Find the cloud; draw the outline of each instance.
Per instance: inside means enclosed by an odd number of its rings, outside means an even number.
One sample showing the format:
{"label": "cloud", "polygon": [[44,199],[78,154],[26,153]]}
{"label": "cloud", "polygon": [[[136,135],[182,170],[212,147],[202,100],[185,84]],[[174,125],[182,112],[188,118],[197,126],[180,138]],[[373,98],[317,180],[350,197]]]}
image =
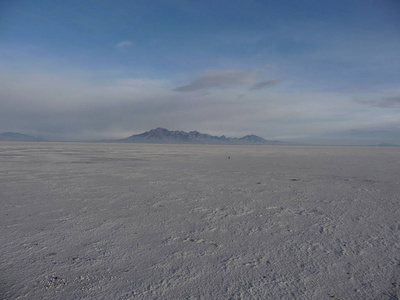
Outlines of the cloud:
{"label": "cloud", "polygon": [[215,88],[222,88],[237,87],[239,86],[253,83],[255,80],[257,75],[257,71],[253,70],[211,70],[203,72],[197,78],[187,85],[181,86],[174,89],[174,91],[183,92],[189,92],[203,90],[207,90]]}
{"label": "cloud", "polygon": [[382,97],[378,99],[372,99],[374,100],[368,99],[356,99],[355,102],[361,104],[377,107],[396,108],[400,108],[400,94],[396,96]]}
{"label": "cloud", "polygon": [[128,40],[124,40],[126,41],[123,41],[117,44],[116,47],[116,48],[122,50],[130,47],[134,44],[130,41]]}
{"label": "cloud", "polygon": [[266,87],[270,87],[275,85],[283,81],[283,79],[272,79],[274,80],[264,81],[257,83],[250,87],[250,90],[257,90],[262,89]]}

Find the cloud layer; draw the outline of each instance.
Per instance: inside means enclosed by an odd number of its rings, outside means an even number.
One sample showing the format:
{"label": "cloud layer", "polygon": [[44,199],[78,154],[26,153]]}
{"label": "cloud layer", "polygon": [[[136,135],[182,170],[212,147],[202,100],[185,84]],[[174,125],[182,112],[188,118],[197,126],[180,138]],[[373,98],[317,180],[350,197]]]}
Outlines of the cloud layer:
{"label": "cloud layer", "polygon": [[[241,136],[252,133],[271,139],[296,139],[306,141],[309,137],[328,136],[340,140],[340,132],[345,134],[350,130],[358,130],[364,132],[379,125],[382,131],[386,127],[390,129],[398,123],[398,115],[392,110],[377,111],[376,106],[360,111],[359,104],[349,97],[337,94],[305,93],[299,94],[295,91],[275,92],[270,89],[252,91],[248,90],[244,95],[236,88],[245,86],[256,80],[256,71],[206,71],[185,88],[194,91],[211,90],[207,93],[191,95],[173,89],[174,81],[127,78],[105,82],[101,85],[82,79],[72,77],[60,77],[47,75],[23,76],[4,76],[0,78],[0,96],[2,106],[0,112],[0,128],[4,131],[17,131],[57,140],[90,140],[125,137],[157,127],[163,127],[173,130],[196,130],[218,135]],[[394,97],[381,98],[392,106],[398,103],[398,98]],[[258,83],[260,88],[278,83],[278,80]],[[391,129],[383,142],[394,142],[387,137],[394,136]]]}
{"label": "cloud layer", "polygon": [[395,95],[397,96],[387,96],[376,99],[357,99],[355,100],[357,103],[367,105],[379,107],[394,108],[400,108],[400,95]]}
{"label": "cloud layer", "polygon": [[192,92],[196,91],[209,90],[219,88],[225,89],[228,88],[233,88],[251,85],[248,90],[259,90],[264,88],[273,86],[283,81],[283,79],[274,79],[266,81],[263,81],[256,83],[258,75],[258,70],[208,70],[198,75],[193,81],[186,85],[180,86],[174,89],[174,91],[183,92]]}
{"label": "cloud layer", "polygon": [[174,89],[174,91],[183,92],[190,92],[203,90],[207,90],[217,88],[229,88],[236,87],[253,83],[256,79],[257,71],[251,70],[210,70],[204,72],[197,76],[197,78],[187,85],[181,86]]}

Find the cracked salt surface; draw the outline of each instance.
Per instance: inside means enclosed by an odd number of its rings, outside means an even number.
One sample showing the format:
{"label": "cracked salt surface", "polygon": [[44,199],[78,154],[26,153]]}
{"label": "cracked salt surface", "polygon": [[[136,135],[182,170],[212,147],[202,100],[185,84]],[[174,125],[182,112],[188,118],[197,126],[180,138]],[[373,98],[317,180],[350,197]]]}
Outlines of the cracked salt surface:
{"label": "cracked salt surface", "polygon": [[1,205],[0,232],[0,299],[400,299],[400,148],[180,145],[46,143],[0,142],[0,197]]}

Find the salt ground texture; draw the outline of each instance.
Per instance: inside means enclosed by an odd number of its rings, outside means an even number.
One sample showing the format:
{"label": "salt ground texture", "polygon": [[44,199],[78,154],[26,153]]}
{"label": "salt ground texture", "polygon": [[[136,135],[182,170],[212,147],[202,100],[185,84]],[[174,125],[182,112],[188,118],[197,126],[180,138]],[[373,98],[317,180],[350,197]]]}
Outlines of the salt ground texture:
{"label": "salt ground texture", "polygon": [[0,299],[400,299],[400,148],[350,147],[241,146],[54,143],[0,142],[1,253],[0,272]]}

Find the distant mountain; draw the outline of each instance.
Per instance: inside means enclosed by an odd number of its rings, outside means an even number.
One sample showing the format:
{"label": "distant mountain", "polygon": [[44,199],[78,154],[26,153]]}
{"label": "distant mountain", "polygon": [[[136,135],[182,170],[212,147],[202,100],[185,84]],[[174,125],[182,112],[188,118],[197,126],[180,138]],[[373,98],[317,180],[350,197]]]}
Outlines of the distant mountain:
{"label": "distant mountain", "polygon": [[186,132],[182,131],[170,131],[164,128],[157,128],[146,132],[128,137],[128,138],[118,140],[114,140],[117,142],[134,143],[176,143],[199,144],[239,144],[237,145],[246,144],[246,145],[253,144],[283,144],[278,141],[270,141],[258,136],[254,135],[249,135],[239,138],[233,138],[229,137],[221,136],[220,137],[202,133],[195,131]]}
{"label": "distant mountain", "polygon": [[400,145],[392,143],[380,143],[382,144],[378,144],[377,146],[384,147],[399,147]]}
{"label": "distant mountain", "polygon": [[44,141],[41,138],[25,134],[12,132],[7,132],[3,133],[0,133],[0,140],[5,141]]}

